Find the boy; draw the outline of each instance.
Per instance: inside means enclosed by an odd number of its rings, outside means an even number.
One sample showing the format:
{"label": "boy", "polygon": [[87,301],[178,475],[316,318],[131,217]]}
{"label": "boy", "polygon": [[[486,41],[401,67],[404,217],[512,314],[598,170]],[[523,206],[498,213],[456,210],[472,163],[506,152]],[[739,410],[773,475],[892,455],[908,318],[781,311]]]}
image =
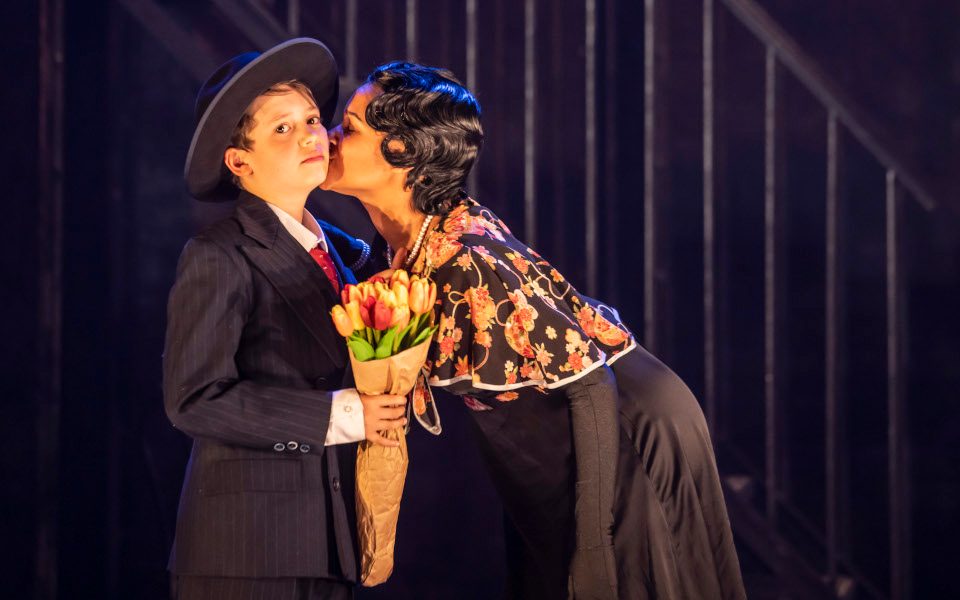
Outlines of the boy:
{"label": "boy", "polygon": [[351,598],[357,577],[353,483],[355,442],[365,437],[387,444],[376,432],[404,425],[402,396],[361,397],[347,382],[350,372],[344,343],[328,316],[342,285],[356,280],[339,255],[360,255],[353,267],[360,268],[369,254],[364,244],[313,218],[304,208],[308,194],[325,180],[329,156],[326,129],[337,103],[338,73],[331,52],[318,41],[300,37],[264,52],[239,55],[219,68],[199,90],[196,113],[198,122],[187,158],[185,177],[190,194],[202,201],[238,198],[235,213],[189,241],[183,251],[168,306],[168,325],[163,364],[165,409],[173,425],[195,439],[181,494],[175,542],[170,561],[179,598]]}

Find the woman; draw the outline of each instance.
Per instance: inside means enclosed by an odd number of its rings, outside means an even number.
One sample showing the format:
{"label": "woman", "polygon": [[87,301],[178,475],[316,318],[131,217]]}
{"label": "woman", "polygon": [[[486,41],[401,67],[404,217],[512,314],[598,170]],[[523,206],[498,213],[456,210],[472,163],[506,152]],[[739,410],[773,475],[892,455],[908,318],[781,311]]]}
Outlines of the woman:
{"label": "woman", "polygon": [[707,427],[695,398],[677,376],[638,345],[613,309],[578,293],[548,262],[516,239],[495,215],[465,195],[461,188],[481,147],[480,107],[474,97],[447,71],[406,63],[392,63],[377,68],[350,99],[341,125],[331,131],[330,167],[323,187],[359,198],[379,231],[401,258],[393,263],[435,279],[439,289],[439,330],[428,360],[429,384],[462,396],[478,426],[483,454],[508,515],[509,595],[519,598],[745,598]]}

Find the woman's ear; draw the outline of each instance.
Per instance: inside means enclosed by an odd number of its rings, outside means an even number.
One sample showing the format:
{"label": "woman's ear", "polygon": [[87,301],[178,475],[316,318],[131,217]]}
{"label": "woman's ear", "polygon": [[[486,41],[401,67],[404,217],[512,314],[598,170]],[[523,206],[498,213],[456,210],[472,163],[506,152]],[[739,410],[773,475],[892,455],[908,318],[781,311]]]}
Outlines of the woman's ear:
{"label": "woman's ear", "polygon": [[228,147],[224,154],[224,162],[229,171],[237,177],[248,176],[252,173],[252,169],[246,161],[246,151],[233,147]]}

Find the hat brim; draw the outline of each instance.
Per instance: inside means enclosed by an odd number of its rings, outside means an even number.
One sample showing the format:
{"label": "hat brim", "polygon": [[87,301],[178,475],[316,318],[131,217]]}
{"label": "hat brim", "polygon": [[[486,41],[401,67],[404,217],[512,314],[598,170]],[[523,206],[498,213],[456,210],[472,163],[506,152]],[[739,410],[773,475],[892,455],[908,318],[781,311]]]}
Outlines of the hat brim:
{"label": "hat brim", "polygon": [[324,127],[330,127],[337,105],[339,88],[339,75],[335,59],[329,49],[319,41],[309,38],[297,38],[278,45],[268,50],[249,63],[227,82],[211,102],[197,124],[186,159],[184,175],[189,193],[198,200],[219,201],[235,198],[237,190],[230,182],[229,172],[222,160],[235,128],[252,101],[271,86],[282,81],[299,80],[311,90],[317,102]]}

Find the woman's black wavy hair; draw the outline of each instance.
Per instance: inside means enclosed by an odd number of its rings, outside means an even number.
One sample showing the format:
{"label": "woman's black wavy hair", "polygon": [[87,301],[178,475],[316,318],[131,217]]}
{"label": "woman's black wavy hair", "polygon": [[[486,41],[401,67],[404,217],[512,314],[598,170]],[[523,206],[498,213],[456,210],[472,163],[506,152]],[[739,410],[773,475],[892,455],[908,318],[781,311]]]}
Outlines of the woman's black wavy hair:
{"label": "woman's black wavy hair", "polygon": [[[411,167],[405,184],[412,189],[414,206],[424,214],[444,215],[467,196],[462,187],[482,147],[483,135],[480,119],[481,109],[476,99],[448,70],[406,62],[393,62],[377,67],[365,81],[379,87],[384,92],[372,100],[366,110],[365,119],[373,129],[387,134],[381,145],[382,154],[388,163],[396,167]],[[395,140],[402,143],[402,150],[391,149],[388,144]]]}

